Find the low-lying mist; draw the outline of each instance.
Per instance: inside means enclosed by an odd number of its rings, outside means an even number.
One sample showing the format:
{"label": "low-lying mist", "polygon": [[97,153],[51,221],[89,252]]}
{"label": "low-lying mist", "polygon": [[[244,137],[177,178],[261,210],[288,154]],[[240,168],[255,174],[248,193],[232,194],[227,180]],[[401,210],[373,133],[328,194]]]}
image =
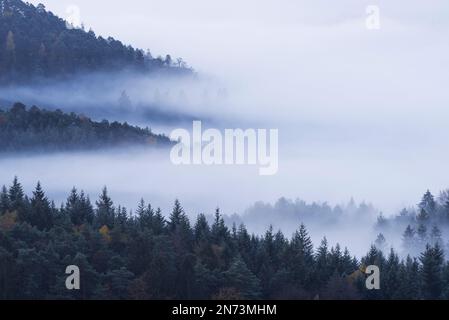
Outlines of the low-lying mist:
{"label": "low-lying mist", "polygon": [[[362,255],[366,252],[380,231],[375,228],[381,209],[369,204],[368,191],[380,188],[373,181],[378,172],[372,171],[368,177],[366,167],[354,168],[353,175],[342,171],[338,164],[345,166],[347,158],[327,158],[327,154],[313,154],[313,161],[302,165],[293,159],[283,159],[280,172],[273,176],[259,176],[257,167],[248,165],[236,166],[203,166],[187,165],[175,166],[170,162],[169,149],[130,148],[93,152],[80,152],[33,155],[9,155],[0,159],[0,183],[8,185],[16,174],[29,195],[33,191],[37,181],[41,182],[49,197],[58,206],[65,201],[72,187],[83,190],[95,201],[103,188],[107,186],[116,206],[121,205],[135,212],[141,197],[154,207],[160,207],[168,218],[175,199],[179,199],[188,215],[194,219],[201,212],[211,217],[218,206],[230,225],[244,223],[250,232],[262,235],[271,224],[275,230],[281,229],[288,237],[304,222],[316,244],[325,236],[333,246],[338,242],[343,247],[347,246],[355,255]],[[421,187],[412,201],[407,201],[410,191],[396,192],[397,198],[392,204],[393,208],[399,203],[413,204],[423,192]],[[388,245],[400,249],[403,225],[387,235]],[[358,181],[358,193],[349,194],[350,187],[335,189],[334,185],[340,178],[351,185],[350,181]],[[399,210],[388,210],[384,215],[398,214]],[[303,200],[287,201],[284,197]],[[362,170],[365,174],[364,179],[358,175]],[[354,196],[356,201],[343,200]],[[398,184],[396,191],[403,185]],[[335,167],[327,166],[332,163]]]}
{"label": "low-lying mist", "polygon": [[[194,77],[169,78],[125,73],[84,75],[70,81],[16,87],[0,88],[0,104],[18,101],[39,106],[83,113],[98,120],[104,118],[150,127],[157,132],[168,133],[175,127],[191,129],[193,119],[204,120],[210,128],[254,128],[279,129],[279,171],[275,176],[261,177],[253,166],[175,166],[170,162],[168,150],[129,149],[83,153],[66,153],[0,158],[0,182],[7,184],[17,174],[29,193],[39,179],[52,198],[62,202],[73,185],[95,198],[103,186],[108,186],[113,199],[129,208],[135,208],[141,197],[168,212],[175,198],[179,198],[188,214],[211,213],[219,206],[228,217],[238,212],[251,231],[260,232],[270,224],[291,233],[299,225],[274,215],[262,220],[256,212],[266,210],[257,207],[244,214],[248,207],[259,201],[274,204],[282,197],[342,206],[353,197],[357,203],[372,203],[376,209],[366,211],[366,216],[350,215],[338,222],[318,219],[307,223],[316,244],[323,236],[347,246],[357,254],[365,252],[378,233],[373,227],[380,211],[387,217],[399,212],[402,208],[414,206],[426,188],[437,192],[449,186],[445,174],[449,160],[447,144],[449,94],[445,87],[448,79],[448,58],[446,2],[435,1],[438,23],[422,12],[422,4],[416,1],[403,5],[381,0],[381,28],[373,32],[366,28],[366,3],[346,0],[345,4],[283,0],[282,5],[264,0],[256,13],[253,5],[231,1],[214,6],[210,1],[179,2],[176,7],[172,3],[131,1],[129,6],[99,4],[81,0],[80,5],[95,29],[106,36],[108,31],[141,47],[151,44],[157,50],[166,50],[184,58],[199,72]],[[398,246],[403,229],[387,240]],[[62,2],[54,5],[64,15]],[[149,19],[142,6],[154,15]],[[111,18],[120,16],[122,24]]]}

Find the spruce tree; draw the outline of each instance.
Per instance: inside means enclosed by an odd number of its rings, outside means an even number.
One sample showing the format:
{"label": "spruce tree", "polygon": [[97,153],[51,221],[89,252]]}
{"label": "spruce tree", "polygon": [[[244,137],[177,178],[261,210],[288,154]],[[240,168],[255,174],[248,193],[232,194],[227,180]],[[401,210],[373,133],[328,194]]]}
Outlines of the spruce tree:
{"label": "spruce tree", "polygon": [[40,185],[39,181],[34,192],[33,191],[33,196],[31,200],[31,209],[29,218],[30,220],[30,224],[36,227],[41,230],[45,230],[50,229],[53,225],[53,216],[51,208],[50,203],[45,195],[45,194],[41,187],[41,183]]}
{"label": "spruce tree", "polygon": [[325,236],[321,242],[320,246],[318,247],[317,252],[315,257],[316,265],[315,269],[317,282],[317,287],[320,288],[328,281],[332,273],[331,270],[329,253],[328,246],[328,242]]}
{"label": "spruce tree", "polygon": [[441,248],[437,245],[433,247],[427,244],[425,251],[421,254],[420,259],[422,265],[421,269],[422,285],[423,294],[424,298],[429,299],[439,299],[442,293],[443,273],[444,253]]}
{"label": "spruce tree", "polygon": [[104,187],[98,201],[96,203],[97,207],[96,218],[96,223],[99,228],[106,226],[111,230],[114,226],[115,214],[115,210],[113,206],[113,203],[111,199],[108,195],[107,187]]}
{"label": "spruce tree", "polygon": [[420,224],[417,229],[418,245],[418,247],[419,251],[425,250],[424,249],[429,241],[428,237],[427,228],[424,224]]}
{"label": "spruce tree", "polygon": [[420,290],[421,286],[420,266],[416,258],[411,258],[409,254],[405,261],[400,264],[399,273],[399,285],[398,290],[394,298],[404,300],[417,300],[421,298]]}
{"label": "spruce tree", "polygon": [[400,267],[399,258],[392,248],[386,261],[385,266],[382,272],[383,276],[381,281],[383,285],[381,287],[383,291],[384,298],[389,299],[393,299],[397,298],[399,294],[398,290],[400,286],[400,271],[401,273]]}
{"label": "spruce tree", "polygon": [[210,230],[207,220],[204,214],[200,214],[199,216],[198,214],[197,220],[194,227],[195,241],[198,243],[202,242],[206,242],[210,240],[211,233]]}
{"label": "spruce tree", "polygon": [[14,177],[13,183],[9,190],[8,194],[9,196],[10,209],[13,210],[18,210],[23,209],[24,203],[24,193],[22,185],[18,182],[18,178]]}
{"label": "spruce tree", "polygon": [[225,282],[222,286],[236,289],[240,295],[244,299],[256,299],[260,297],[261,291],[260,282],[258,278],[250,271],[244,261],[239,257],[235,258],[230,267],[224,274]]}
{"label": "spruce tree", "polygon": [[5,214],[8,210],[9,212],[10,204],[9,198],[8,196],[8,192],[5,186],[4,187],[3,185],[2,190],[0,193],[0,215]]}
{"label": "spruce tree", "polygon": [[441,232],[439,228],[435,225],[432,228],[430,235],[430,243],[432,246],[436,246],[437,245],[440,247],[444,246],[443,245],[442,233]]}
{"label": "spruce tree", "polygon": [[229,239],[230,237],[229,229],[226,226],[223,217],[221,216],[219,208],[217,208],[215,212],[215,219],[211,229],[211,232],[214,243],[219,244]]}
{"label": "spruce tree", "polygon": [[78,193],[75,187],[73,187],[69,196],[66,203],[65,209],[71,220],[74,225],[80,225],[84,222],[81,215],[80,208],[80,201]]}
{"label": "spruce tree", "polygon": [[412,225],[408,225],[405,231],[404,231],[402,239],[403,243],[403,247],[406,253],[410,254],[414,253],[417,248],[416,247],[415,230],[410,226]]}
{"label": "spruce tree", "polygon": [[420,203],[419,202],[419,207],[425,211],[429,216],[431,216],[435,213],[436,207],[436,203],[434,197],[429,190],[427,190],[422,199]]}
{"label": "spruce tree", "polygon": [[375,241],[375,245],[377,249],[383,252],[387,249],[387,245],[386,240],[383,234],[381,233],[379,233],[376,240]]}
{"label": "spruce tree", "polygon": [[296,284],[303,287],[308,288],[313,285],[313,281],[314,281],[312,272],[313,268],[314,261],[313,254],[313,245],[308,233],[304,224],[301,224],[299,230],[295,232],[290,244],[289,257],[291,267],[293,271],[294,277],[294,281],[296,281]]}

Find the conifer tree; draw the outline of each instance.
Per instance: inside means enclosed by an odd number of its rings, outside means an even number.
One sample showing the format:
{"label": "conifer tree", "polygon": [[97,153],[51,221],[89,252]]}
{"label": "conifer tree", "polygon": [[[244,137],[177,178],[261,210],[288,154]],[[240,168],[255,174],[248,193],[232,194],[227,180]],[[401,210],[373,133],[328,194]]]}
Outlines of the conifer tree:
{"label": "conifer tree", "polygon": [[24,193],[22,185],[18,182],[18,178],[14,177],[13,183],[9,190],[9,195],[10,209],[13,210],[19,210],[23,208],[24,204]]}
{"label": "conifer tree", "polygon": [[199,214],[201,215],[198,215],[196,223],[194,227],[195,241],[198,243],[202,242],[206,242],[210,240],[211,234],[210,229],[208,223],[204,214]]}
{"label": "conifer tree", "polygon": [[436,207],[436,203],[434,197],[429,190],[427,190],[422,199],[420,203],[419,202],[419,207],[423,210],[430,216],[431,216],[435,213]]}
{"label": "conifer tree", "polygon": [[50,203],[45,195],[45,194],[41,187],[41,183],[40,185],[39,181],[34,192],[33,191],[33,196],[31,200],[31,205],[29,219],[30,224],[36,227],[41,230],[45,230],[50,229],[53,225],[53,217],[51,208]]}
{"label": "conifer tree", "polygon": [[387,245],[386,240],[383,234],[381,233],[379,233],[376,240],[375,241],[375,245],[377,249],[383,252],[387,249]]}
{"label": "conifer tree", "polygon": [[225,280],[224,287],[228,287],[235,288],[243,299],[258,299],[261,293],[260,282],[258,278],[250,271],[243,260],[238,256],[232,263],[229,269],[224,274]]}
{"label": "conifer tree", "polygon": [[5,213],[9,210],[10,206],[10,200],[9,202],[8,192],[5,186],[4,187],[3,185],[2,190],[0,193],[0,215],[4,214]]}
{"label": "conifer tree", "polygon": [[421,269],[422,285],[423,294],[424,298],[429,299],[437,299],[441,297],[443,286],[442,288],[443,280],[443,273],[444,254],[442,250],[438,245],[433,247],[427,244],[425,251],[421,254],[420,259],[422,265]]}
{"label": "conifer tree", "polygon": [[399,286],[395,298],[400,299],[410,300],[415,299],[415,300],[420,299],[421,295],[420,291],[421,285],[421,279],[420,275],[419,264],[416,258],[411,258],[409,254],[405,261],[401,263],[400,267],[399,276]]}
{"label": "conifer tree", "polygon": [[443,244],[442,234],[439,228],[435,225],[432,228],[430,235],[430,243],[432,246],[436,246],[437,244],[440,248],[444,245]]}
{"label": "conifer tree", "polygon": [[406,253],[409,254],[414,253],[416,249],[416,247],[415,230],[410,226],[412,225],[408,225],[405,231],[404,231],[402,240],[403,242],[403,247]]}
{"label": "conifer tree", "polygon": [[108,194],[107,188],[104,187],[98,201],[96,203],[97,207],[96,218],[96,222],[98,227],[107,226],[111,230],[114,226],[115,214],[115,210],[113,206],[113,203],[111,199]]}

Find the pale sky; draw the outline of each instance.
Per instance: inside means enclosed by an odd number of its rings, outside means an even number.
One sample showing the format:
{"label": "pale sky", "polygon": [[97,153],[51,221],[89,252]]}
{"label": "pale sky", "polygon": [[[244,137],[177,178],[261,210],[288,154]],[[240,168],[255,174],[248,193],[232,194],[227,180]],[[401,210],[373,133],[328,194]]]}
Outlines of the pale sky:
{"label": "pale sky", "polygon": [[[144,49],[149,48],[156,55],[169,53],[175,57],[181,56],[200,73],[213,75],[227,83],[237,113],[266,118],[269,127],[282,127],[281,136],[296,139],[283,144],[295,156],[288,161],[304,161],[296,171],[297,180],[305,183],[289,188],[291,197],[304,195],[305,199],[344,200],[353,195],[393,210],[403,205],[413,205],[428,187],[436,192],[449,186],[442,173],[447,171],[448,153],[449,84],[449,2],[445,0],[394,0],[372,1],[348,0],[336,1],[314,0],[213,0],[131,0],[125,1],[85,0],[30,1],[35,4],[43,2],[47,8],[63,18],[69,15],[67,9],[74,5],[80,9],[81,20],[99,35],[112,36],[124,42]],[[367,5],[377,5],[380,11],[380,30],[366,29]],[[281,176],[292,178],[281,166]]]}

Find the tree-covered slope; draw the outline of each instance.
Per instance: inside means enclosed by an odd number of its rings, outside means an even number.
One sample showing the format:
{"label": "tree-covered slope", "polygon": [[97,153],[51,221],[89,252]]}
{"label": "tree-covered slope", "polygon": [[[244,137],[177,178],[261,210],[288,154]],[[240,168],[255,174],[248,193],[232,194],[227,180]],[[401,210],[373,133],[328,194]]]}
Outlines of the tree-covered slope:
{"label": "tree-covered slope", "polygon": [[167,145],[171,142],[166,136],[153,134],[148,128],[144,129],[116,122],[111,123],[105,120],[101,122],[96,122],[82,115],[64,113],[60,110],[52,111],[42,110],[34,106],[27,111],[25,104],[17,103],[10,109],[5,111],[0,108],[0,152],[29,151],[78,150],[103,148],[116,146],[137,145],[159,146]]}
{"label": "tree-covered slope", "polygon": [[32,77],[60,77],[67,76],[84,71],[105,71],[129,69],[145,72],[163,70],[182,73],[190,72],[180,58],[175,64],[169,55],[164,58],[153,58],[150,54],[126,45],[121,42],[110,37],[106,39],[101,36],[97,37],[94,32],[72,27],[65,21],[46,10],[43,5],[36,6],[17,0],[0,0],[0,83],[23,82],[28,80]]}
{"label": "tree-covered slope", "polygon": [[[298,221],[298,231],[289,239],[281,232],[274,232],[270,227],[263,236],[251,235],[243,225],[229,229],[218,209],[211,224],[202,213],[194,220],[190,220],[177,200],[167,220],[162,212],[141,200],[134,214],[120,206],[115,206],[105,187],[94,205],[84,192],[73,189],[65,203],[59,208],[48,198],[39,183],[31,196],[27,197],[20,183],[15,178],[11,186],[0,188],[0,299],[221,299],[225,300],[254,299],[449,299],[449,264],[440,245],[426,246],[418,258],[407,257],[401,258],[394,249],[385,253],[373,245],[366,255],[357,259],[338,245],[330,246],[325,238],[315,247],[305,226]],[[365,267],[376,264],[380,270],[380,290],[367,290],[366,283]],[[80,267],[80,290],[67,290],[65,270],[70,264]]]}

